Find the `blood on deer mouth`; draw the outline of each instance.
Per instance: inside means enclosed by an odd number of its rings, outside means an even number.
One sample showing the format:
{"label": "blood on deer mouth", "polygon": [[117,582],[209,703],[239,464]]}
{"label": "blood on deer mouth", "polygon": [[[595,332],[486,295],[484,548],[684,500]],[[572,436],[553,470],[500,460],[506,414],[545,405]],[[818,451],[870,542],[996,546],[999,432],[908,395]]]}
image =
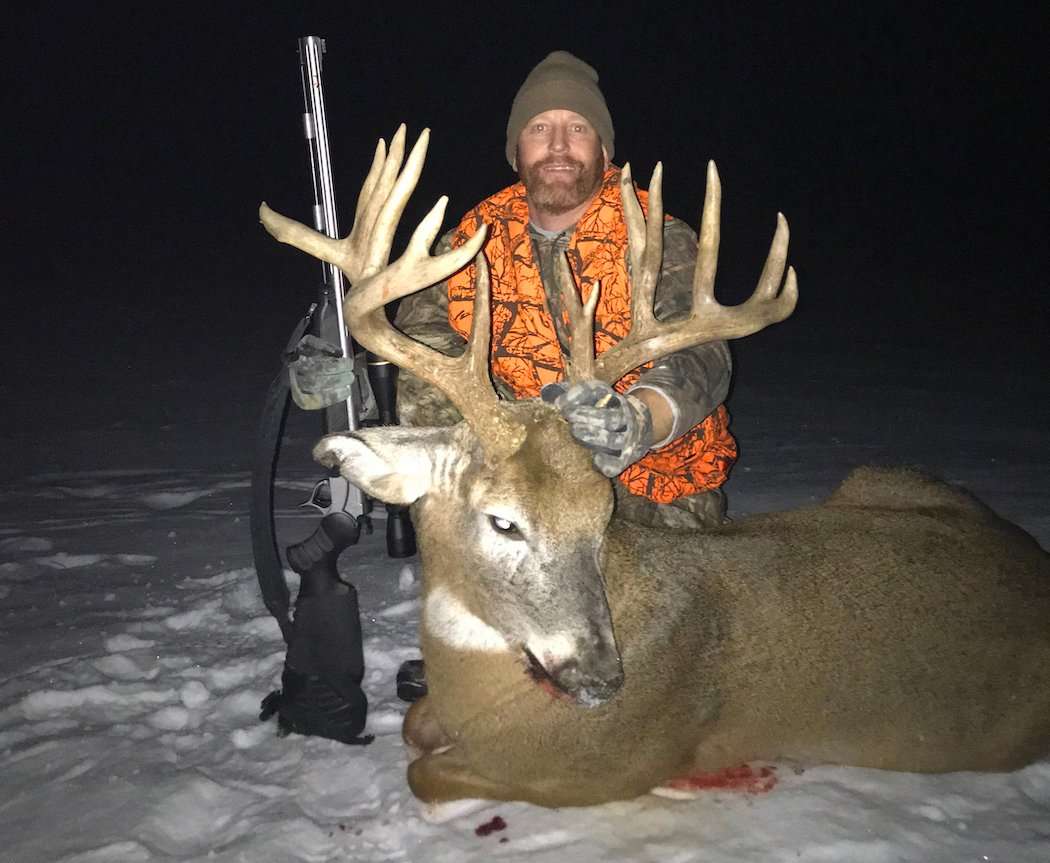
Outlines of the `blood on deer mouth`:
{"label": "blood on deer mouth", "polygon": [[525,671],[530,678],[553,699],[576,701],[571,695],[558,685],[548,671],[528,647],[522,647],[526,664]]}

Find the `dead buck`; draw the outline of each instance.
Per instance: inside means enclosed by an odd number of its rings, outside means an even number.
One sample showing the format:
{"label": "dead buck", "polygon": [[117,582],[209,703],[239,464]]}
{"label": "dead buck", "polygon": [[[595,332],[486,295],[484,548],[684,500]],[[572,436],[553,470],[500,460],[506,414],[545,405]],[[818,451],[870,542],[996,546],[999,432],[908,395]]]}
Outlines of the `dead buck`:
{"label": "dead buck", "polygon": [[[445,198],[422,220],[401,259],[387,264],[395,228],[421,171],[427,140],[425,131],[399,174],[404,148],[403,127],[392,141],[388,158],[381,140],[348,237],[334,241],[261,206],[261,220],[276,238],[341,267],[353,286],[344,310],[358,342],[448,393],[466,420],[451,428],[379,428],[325,437],[313,454],[381,501],[411,505],[424,567],[422,642],[430,693],[407,714],[403,736],[421,754],[409,765],[410,788],[425,802],[469,797],[525,800],[547,806],[589,804],[641,795],[678,777],[759,760],[842,764],[907,771],[1010,770],[1050,752],[1050,557],[1030,536],[963,493],[915,472],[861,468],[820,506],[752,517],[706,532],[670,532],[618,520],[610,487],[554,408],[539,401],[500,402],[488,375],[489,289],[480,231],[460,248],[434,258],[429,253],[443,217]],[[621,177],[633,274],[633,330],[619,345],[595,358],[590,327],[597,291],[582,305],[572,287],[566,292],[576,308],[570,374],[612,382],[644,360],[708,340],[744,337],[790,315],[797,291],[792,270],[781,287],[789,241],[782,215],[756,292],[743,306],[724,308],[712,296],[719,234],[720,181],[710,165],[690,319],[670,326],[653,320],[653,294],[661,262],[662,218],[659,165],[651,183],[647,221],[637,203],[628,166]],[[478,256],[473,332],[467,352],[455,358],[437,353],[393,329],[384,314],[385,304],[444,279]]]}

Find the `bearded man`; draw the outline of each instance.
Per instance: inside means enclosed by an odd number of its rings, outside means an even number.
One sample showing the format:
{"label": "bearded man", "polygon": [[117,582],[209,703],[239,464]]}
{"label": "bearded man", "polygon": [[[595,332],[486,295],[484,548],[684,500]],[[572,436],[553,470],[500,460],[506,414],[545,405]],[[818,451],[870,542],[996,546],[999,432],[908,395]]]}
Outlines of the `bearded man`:
{"label": "bearded man", "polygon": [[[594,69],[568,52],[556,50],[532,69],[513,101],[507,128],[506,157],[521,180],[477,204],[439,243],[438,252],[460,245],[484,224],[489,230],[484,249],[491,275],[492,331],[491,368],[495,386],[506,399],[542,397],[560,408],[578,441],[592,449],[596,467],[614,482],[618,513],[643,524],[676,527],[700,527],[721,524],[727,510],[722,486],[737,454],[724,406],[731,375],[731,359],[725,342],[708,343],[663,357],[647,368],[633,371],[610,388],[600,382],[562,383],[568,334],[554,275],[557,256],[566,256],[575,281],[586,297],[595,281],[602,283],[595,319],[595,350],[602,352],[626,336],[630,325],[630,279],[627,234],[619,188],[620,171],[611,161],[614,151],[614,127]],[[450,354],[461,353],[469,335],[474,299],[474,265],[470,265],[443,283],[403,300],[394,323],[407,335]],[[664,258],[655,300],[656,318],[670,321],[689,312],[697,235],[682,221],[667,217],[664,228]],[[405,373],[399,383],[399,413],[405,425],[448,425],[460,418],[441,394]],[[646,192],[638,192],[644,209]]]}

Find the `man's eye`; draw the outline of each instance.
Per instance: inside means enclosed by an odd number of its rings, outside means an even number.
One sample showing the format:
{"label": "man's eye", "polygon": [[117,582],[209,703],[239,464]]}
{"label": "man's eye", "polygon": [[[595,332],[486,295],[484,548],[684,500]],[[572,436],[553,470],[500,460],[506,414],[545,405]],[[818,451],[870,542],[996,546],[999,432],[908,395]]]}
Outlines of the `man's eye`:
{"label": "man's eye", "polygon": [[496,516],[490,516],[489,519],[491,525],[497,532],[511,538],[522,538],[519,529],[515,523],[507,519]]}

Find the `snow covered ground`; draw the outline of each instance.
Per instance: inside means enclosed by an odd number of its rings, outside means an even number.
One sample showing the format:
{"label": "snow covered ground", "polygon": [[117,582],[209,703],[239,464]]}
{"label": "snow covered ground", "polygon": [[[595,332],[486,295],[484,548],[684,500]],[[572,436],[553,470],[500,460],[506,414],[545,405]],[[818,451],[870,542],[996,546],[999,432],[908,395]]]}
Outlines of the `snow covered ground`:
{"label": "snow covered ground", "polygon": [[[48,432],[49,422],[4,432],[8,462],[0,490],[0,829],[3,859],[18,863],[130,863],[138,861],[661,861],[989,861],[1042,863],[1050,858],[1050,760],[1009,775],[922,776],[832,767],[780,772],[778,785],[766,794],[712,792],[690,803],[650,797],[588,809],[549,811],[522,804],[494,804],[437,824],[425,821],[405,782],[406,754],[398,734],[405,706],[394,696],[394,674],[401,660],[417,655],[418,564],[388,560],[379,532],[344,554],[345,573],[358,586],[365,625],[371,747],[350,747],[318,739],[277,738],[274,725],[258,722],[259,701],[278,681],[285,651],[276,625],[262,607],[251,562],[247,518],[248,446],[265,383],[262,371],[219,382],[157,377],[143,393],[124,392],[131,404],[156,406],[156,417],[129,409]],[[793,337],[786,323],[783,334],[762,334],[741,349],[731,406],[743,456],[729,486],[733,516],[796,505],[822,497],[858,463],[919,463],[971,489],[1050,547],[1050,439],[1045,371],[1036,363],[977,369],[933,348],[815,347]],[[279,486],[280,528],[289,543],[312,530],[312,516],[295,508],[319,473],[306,459],[316,420],[299,417],[292,422]],[[507,826],[483,836],[476,830],[499,815]]]}

